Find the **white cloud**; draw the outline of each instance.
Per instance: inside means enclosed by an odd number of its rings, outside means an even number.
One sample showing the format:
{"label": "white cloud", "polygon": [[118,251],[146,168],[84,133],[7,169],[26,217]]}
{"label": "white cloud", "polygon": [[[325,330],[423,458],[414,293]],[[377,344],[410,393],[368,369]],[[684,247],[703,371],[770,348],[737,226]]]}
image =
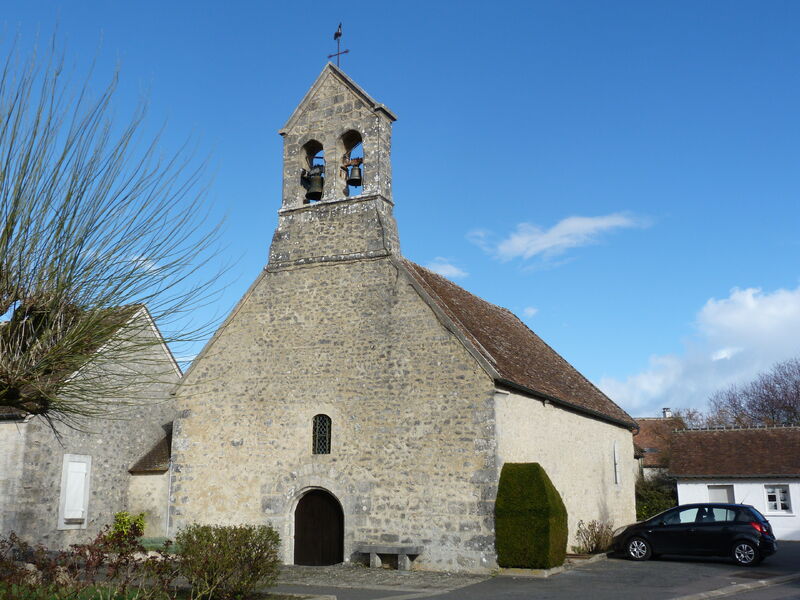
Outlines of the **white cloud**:
{"label": "white cloud", "polygon": [[621,213],[614,213],[608,215],[593,217],[573,216],[563,219],[549,229],[543,229],[537,225],[529,223],[520,223],[513,232],[504,239],[494,244],[490,241],[491,233],[484,230],[476,230],[468,234],[468,239],[486,251],[503,261],[519,258],[528,259],[541,254],[544,258],[560,255],[572,248],[598,243],[600,235],[618,229],[648,226],[646,220]]}
{"label": "white cloud", "polygon": [[709,299],[696,315],[696,334],[686,342],[683,354],[652,356],[646,369],[623,380],[604,378],[600,381],[599,387],[634,416],[656,415],[661,407],[694,407],[704,409],[708,398],[715,391],[733,384],[748,381],[777,362],[800,355],[800,286],[793,290],[780,289],[773,292],[763,292],[760,288],[732,289],[727,299]]}
{"label": "white cloud", "polygon": [[717,350],[711,354],[711,361],[728,360],[740,352],[744,349],[737,347],[727,347]]}
{"label": "white cloud", "polygon": [[523,310],[523,315],[526,317],[532,317],[538,313],[539,309],[535,307],[529,306],[530,307],[525,307]]}
{"label": "white cloud", "polygon": [[465,278],[469,275],[467,272],[456,266],[448,259],[443,257],[437,257],[425,265],[425,267],[445,277],[453,279]]}

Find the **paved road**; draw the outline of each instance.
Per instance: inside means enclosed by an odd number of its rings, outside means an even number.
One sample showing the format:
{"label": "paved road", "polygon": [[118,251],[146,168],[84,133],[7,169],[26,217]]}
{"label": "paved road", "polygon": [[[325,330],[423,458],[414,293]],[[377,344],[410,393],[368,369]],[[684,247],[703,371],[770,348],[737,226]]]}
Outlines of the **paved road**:
{"label": "paved road", "polygon": [[[640,563],[612,558],[576,568],[547,579],[498,576],[475,583],[474,578],[460,581],[455,577],[445,583],[399,576],[392,581],[385,577],[373,585],[360,572],[358,584],[348,584],[345,577],[326,585],[317,579],[313,586],[281,584],[276,590],[281,592],[330,595],[339,600],[406,600],[432,598],[439,600],[520,600],[524,599],[563,600],[587,599],[596,600],[623,600],[629,598],[645,598],[649,600],[700,600],[711,597],[722,597],[750,600],[800,599],[800,542],[782,542],[779,553],[753,568],[743,568],[721,559],[693,559],[664,558]],[[783,582],[778,585],[767,585],[771,582]]]}

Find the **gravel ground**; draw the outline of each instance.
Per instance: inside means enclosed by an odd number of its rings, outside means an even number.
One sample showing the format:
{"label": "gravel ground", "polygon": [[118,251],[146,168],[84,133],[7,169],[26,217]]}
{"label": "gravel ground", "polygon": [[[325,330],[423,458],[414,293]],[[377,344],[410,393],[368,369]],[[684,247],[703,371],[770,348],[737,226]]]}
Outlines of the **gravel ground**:
{"label": "gravel ground", "polygon": [[340,564],[326,567],[282,566],[278,584],[291,585],[325,586],[370,589],[400,589],[409,591],[424,590],[446,590],[474,584],[487,579],[488,575],[480,575],[419,571],[400,571],[381,568],[369,568],[364,566]]}

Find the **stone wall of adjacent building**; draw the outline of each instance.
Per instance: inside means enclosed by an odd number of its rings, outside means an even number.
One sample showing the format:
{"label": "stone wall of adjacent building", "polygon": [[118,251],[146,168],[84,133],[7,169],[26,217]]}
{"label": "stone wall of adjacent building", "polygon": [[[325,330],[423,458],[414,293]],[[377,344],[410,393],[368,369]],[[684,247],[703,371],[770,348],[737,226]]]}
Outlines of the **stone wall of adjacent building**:
{"label": "stone wall of adjacent building", "polygon": [[[194,365],[176,395],[182,417],[177,420],[173,439],[172,532],[189,522],[222,523],[271,523],[281,532],[283,561],[293,562],[293,514],[299,498],[309,489],[324,488],[336,497],[344,509],[345,559],[351,559],[355,543],[403,542],[426,547],[415,563],[418,568],[478,570],[494,567],[493,505],[498,474],[494,456],[493,382],[415,291],[407,275],[388,259],[335,263],[265,272]],[[332,453],[312,455],[312,419],[321,412],[332,419]]]}
{"label": "stone wall of adjacent building", "polygon": [[[635,496],[634,492],[636,467],[631,430],[566,410],[554,404],[499,390],[495,397],[495,410],[497,429],[498,462],[537,462],[543,466],[562,498],[567,509],[570,538],[569,546],[575,543],[574,537],[578,521],[610,521],[615,527],[635,522]],[[615,469],[615,443],[617,464]]]}
{"label": "stone wall of adjacent building", "polygon": [[161,537],[167,535],[167,526],[166,522],[168,510],[170,475],[168,471],[163,473],[139,473],[131,475],[129,480],[127,502],[127,510],[133,515],[144,514],[145,518],[145,524],[144,537]]}
{"label": "stone wall of adjacent building", "polygon": [[27,424],[21,420],[6,420],[0,422],[0,536],[8,534],[12,528],[18,488],[21,482],[20,477],[22,470],[27,429]]}
{"label": "stone wall of adjacent building", "polygon": [[[116,512],[128,509],[127,499],[129,475],[128,469],[164,435],[164,426],[174,419],[174,406],[170,393],[179,379],[161,345],[140,348],[141,355],[135,368],[151,383],[137,388],[141,403],[137,400],[129,407],[121,411],[119,402],[109,397],[109,411],[120,411],[111,419],[85,419],[80,422],[80,430],[59,425],[60,440],[43,420],[34,418],[19,426],[24,429],[24,458],[8,476],[17,480],[12,486],[13,492],[0,498],[6,531],[14,531],[27,541],[44,544],[52,548],[65,548],[70,544],[87,542],[96,536],[104,526],[111,523]],[[65,454],[91,456],[89,503],[85,528],[59,529],[59,504],[61,497],[62,468]],[[132,377],[132,366],[104,365],[109,377]],[[3,439],[8,439],[9,424],[2,424]],[[143,335],[154,335],[145,328]]]}

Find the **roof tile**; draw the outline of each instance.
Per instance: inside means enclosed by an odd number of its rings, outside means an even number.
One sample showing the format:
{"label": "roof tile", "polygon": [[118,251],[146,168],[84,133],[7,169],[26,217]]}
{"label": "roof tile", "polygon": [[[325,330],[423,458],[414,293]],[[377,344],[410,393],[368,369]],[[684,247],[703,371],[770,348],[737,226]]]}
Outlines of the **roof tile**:
{"label": "roof tile", "polygon": [[501,378],[524,388],[624,424],[630,427],[636,427],[633,419],[549,346],[510,311],[481,299],[441,276],[410,261],[403,259],[403,263],[414,278],[458,327],[462,333],[494,368]]}
{"label": "roof tile", "polygon": [[676,431],[673,435],[670,471],[672,475],[680,477],[707,477],[800,476],[800,427],[775,427],[769,428],[693,430]]}

